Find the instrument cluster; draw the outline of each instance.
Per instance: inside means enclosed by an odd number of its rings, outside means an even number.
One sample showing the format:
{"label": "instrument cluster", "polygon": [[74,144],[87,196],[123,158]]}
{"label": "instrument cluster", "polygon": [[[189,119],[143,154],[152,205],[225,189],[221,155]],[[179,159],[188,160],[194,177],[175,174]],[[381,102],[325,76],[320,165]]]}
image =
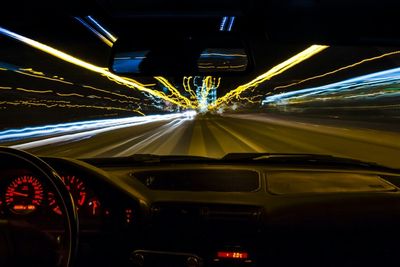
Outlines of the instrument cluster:
{"label": "instrument cluster", "polygon": [[[0,215],[5,214],[13,216],[34,216],[50,212],[55,216],[61,216],[62,212],[59,205],[54,192],[48,188],[39,175],[32,173],[27,170],[10,170],[1,174],[0,185]],[[74,200],[78,213],[82,217],[95,217],[103,215],[104,211],[101,203],[97,195],[88,187],[84,178],[79,176],[66,174],[60,176]]]}

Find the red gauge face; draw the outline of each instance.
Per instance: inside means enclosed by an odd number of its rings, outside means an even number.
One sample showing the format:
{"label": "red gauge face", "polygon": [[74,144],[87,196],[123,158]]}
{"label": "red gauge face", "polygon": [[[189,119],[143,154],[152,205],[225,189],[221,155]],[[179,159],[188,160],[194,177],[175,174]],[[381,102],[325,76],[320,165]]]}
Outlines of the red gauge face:
{"label": "red gauge face", "polygon": [[44,197],[42,184],[40,183],[38,179],[32,176],[21,176],[13,180],[7,188],[5,198],[7,206],[14,212],[20,214],[27,214],[32,212],[36,210],[40,206],[42,202]]}
{"label": "red gauge face", "polygon": [[[87,195],[85,186],[83,182],[78,177],[74,176],[61,176],[62,179],[66,187],[71,194],[77,208],[78,209],[84,205],[86,205],[85,204],[87,200]],[[61,214],[61,211],[54,197],[54,193],[50,192],[49,193],[49,204],[53,211],[57,213],[57,214]]]}

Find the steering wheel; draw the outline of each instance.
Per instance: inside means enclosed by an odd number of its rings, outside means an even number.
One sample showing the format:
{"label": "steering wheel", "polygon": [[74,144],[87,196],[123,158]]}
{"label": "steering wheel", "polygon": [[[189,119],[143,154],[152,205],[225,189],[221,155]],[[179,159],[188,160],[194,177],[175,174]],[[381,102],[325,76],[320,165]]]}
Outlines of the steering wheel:
{"label": "steering wheel", "polygon": [[[29,168],[34,172],[39,174],[43,181],[54,194],[62,213],[65,235],[60,241],[59,254],[56,265],[62,267],[72,267],[76,255],[78,240],[78,221],[77,212],[72,198],[60,177],[47,163],[35,156],[26,152],[6,147],[0,147],[0,171],[12,162],[18,162]],[[28,226],[15,224],[5,220],[0,220],[0,265],[7,264],[7,266],[12,265],[11,259],[24,256],[16,254],[15,242],[18,237],[26,240],[31,237],[32,244],[28,245],[24,242],[25,249],[31,249],[37,245],[36,249],[40,249],[47,250],[39,245],[37,240],[39,235],[38,230],[35,231]],[[32,266],[28,263],[26,266]]]}

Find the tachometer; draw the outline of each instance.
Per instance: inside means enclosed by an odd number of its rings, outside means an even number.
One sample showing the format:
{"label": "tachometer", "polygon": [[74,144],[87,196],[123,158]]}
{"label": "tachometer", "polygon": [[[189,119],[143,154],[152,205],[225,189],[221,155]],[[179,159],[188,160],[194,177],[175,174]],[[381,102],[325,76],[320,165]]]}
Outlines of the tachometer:
{"label": "tachometer", "polygon": [[86,200],[86,189],[84,183],[78,177],[74,176],[63,176],[61,177],[69,192],[70,192],[74,199],[75,203],[78,207],[80,207],[84,205]]}
{"label": "tachometer", "polygon": [[43,187],[39,180],[32,176],[23,176],[13,179],[9,185],[6,190],[5,199],[7,206],[14,212],[20,214],[27,214],[32,212],[36,210],[41,204],[44,198]]}
{"label": "tachometer", "polygon": [[[81,179],[76,176],[61,176],[62,179],[66,187],[71,194],[73,198],[77,208],[78,209],[84,205],[86,203],[87,199],[87,195],[85,185],[83,181],[81,181]],[[48,196],[49,200],[49,204],[55,213],[60,214],[61,214],[61,211],[54,197],[54,193],[50,192]]]}

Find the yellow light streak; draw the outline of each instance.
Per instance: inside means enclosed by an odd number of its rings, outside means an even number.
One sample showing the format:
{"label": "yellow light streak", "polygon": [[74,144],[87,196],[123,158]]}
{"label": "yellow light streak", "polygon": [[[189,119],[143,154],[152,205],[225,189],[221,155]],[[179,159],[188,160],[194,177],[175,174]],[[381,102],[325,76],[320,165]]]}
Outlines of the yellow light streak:
{"label": "yellow light streak", "polygon": [[[63,93],[55,92],[52,90],[35,90],[17,87],[16,90],[22,91],[30,93],[37,93],[42,94],[51,93],[55,93],[59,96],[66,97],[77,97],[86,98],[84,97],[90,98],[94,98],[103,99],[115,102],[124,103],[124,104],[129,103],[131,103],[131,101],[127,101],[116,99],[115,99],[108,97],[101,97],[92,95],[90,96],[91,97],[76,93]],[[12,89],[12,87],[0,87],[0,89],[8,90]],[[132,99],[139,100],[138,98],[133,98],[132,96]]]}
{"label": "yellow light streak", "polygon": [[185,91],[189,93],[191,97],[189,97],[193,100],[195,100],[195,104],[193,104],[197,106],[197,97],[195,92],[191,89],[190,80],[194,78],[192,76],[186,77],[187,76],[183,77],[183,86]]}
{"label": "yellow light streak", "polygon": [[110,110],[126,111],[138,113],[144,116],[144,115],[146,115],[137,109],[132,109],[116,107],[109,107],[99,106],[89,105],[69,104],[62,104],[56,103],[52,104],[40,103],[32,101],[0,101],[0,105],[24,106],[38,106],[48,108],[56,108],[54,107],[63,108],[87,108],[91,109]]}
{"label": "yellow light streak", "polygon": [[173,86],[166,78],[159,76],[153,77],[162,84],[170,91],[172,95],[183,101],[186,106],[190,108],[195,108],[190,100],[181,94],[178,89]]}
{"label": "yellow light streak", "polygon": [[0,85],[0,89],[3,90],[10,90],[13,88],[11,87],[1,87]]}
{"label": "yellow light streak", "polygon": [[38,100],[30,100],[28,101],[36,102],[41,103],[39,102],[52,103],[57,103],[70,104],[71,102],[72,101],[58,100],[53,100],[45,99],[42,99]]}
{"label": "yellow light streak", "polygon": [[208,76],[203,79],[202,87],[200,93],[200,99],[198,99],[199,104],[198,105],[199,109],[202,110],[206,110],[208,109],[210,104],[208,98],[210,92],[213,88],[217,89],[220,85],[221,78],[216,79],[211,76]]}
{"label": "yellow light streak", "polygon": [[112,42],[105,37],[99,34],[100,35],[96,35],[108,46],[111,47],[113,46],[113,42]]}
{"label": "yellow light streak", "polygon": [[201,98],[203,99],[207,99],[209,92],[213,86],[212,76],[208,76],[204,78],[202,87],[201,92]]}
{"label": "yellow light streak", "polygon": [[89,95],[88,98],[97,98],[97,99],[101,98],[101,97],[94,95]]}
{"label": "yellow light streak", "polygon": [[234,97],[238,98],[240,94],[249,89],[255,87],[264,82],[271,79],[271,78],[280,74],[300,63],[319,53],[329,47],[328,46],[318,45],[313,45],[299,53],[285,61],[275,66],[268,71],[249,82],[245,84],[241,85],[235,89],[232,90],[225,95],[217,99],[214,105],[212,105],[208,108],[214,109],[223,103],[229,103]]}
{"label": "yellow light streak", "polygon": [[75,57],[52,47],[18,34],[5,29],[0,27],[1,31],[8,36],[24,43],[39,50],[49,54],[62,60],[86,69],[90,71],[94,72],[106,77],[112,81],[126,86],[129,88],[136,89],[162,99],[168,102],[175,104],[184,108],[190,108],[190,106],[184,105],[181,101],[168,97],[165,93],[155,90],[150,89],[143,86],[139,83],[131,79],[128,80],[127,78],[119,76],[108,71],[107,68],[100,67]]}
{"label": "yellow light streak", "polygon": [[119,100],[108,97],[103,97],[103,99],[109,100],[114,102],[125,103],[130,103],[130,101]]}
{"label": "yellow light streak", "polygon": [[46,75],[42,72],[33,70],[32,68],[20,68],[20,70],[32,73],[33,74],[35,74],[40,76],[44,76]]}
{"label": "yellow light streak", "polygon": [[87,85],[82,85],[83,87],[91,89],[97,91],[105,93],[114,95],[120,97],[132,100],[136,100],[138,101],[141,99],[134,97],[125,95],[102,89]]}
{"label": "yellow light streak", "polygon": [[51,90],[35,90],[23,88],[18,87],[17,89],[16,87],[16,90],[25,91],[25,92],[34,93],[38,93],[42,94],[47,93],[53,93],[53,91]]}
{"label": "yellow light streak", "polygon": [[347,66],[342,67],[337,69],[323,74],[310,77],[300,81],[285,85],[275,87],[274,90],[282,89],[286,88],[306,82],[312,80],[328,76],[347,69],[355,67],[364,63],[384,58],[385,57],[400,54],[400,51],[393,51],[395,52],[391,52],[383,54],[379,56],[374,57],[365,59]]}
{"label": "yellow light streak", "polygon": [[[52,81],[59,82],[71,85],[74,85],[74,83],[66,81],[61,77],[55,76],[53,77],[55,78],[48,77],[42,72],[36,71],[31,68],[21,68],[19,69],[23,71],[14,71],[17,73],[24,75],[30,76],[36,78],[44,79]],[[140,99],[138,98],[125,95],[101,89],[91,86],[85,85],[81,85],[86,88],[104,93],[109,94],[128,99],[132,100],[136,100],[139,101]],[[118,100],[114,100],[119,102],[124,103],[125,101]],[[26,73],[26,71],[32,72],[30,73]],[[65,94],[66,97],[69,94]],[[79,95],[77,96],[82,96],[80,95]],[[100,97],[99,97],[97,98],[102,98]]]}
{"label": "yellow light streak", "polygon": [[57,95],[65,97],[74,97],[72,96],[81,97],[85,97],[85,96],[80,94],[74,93],[56,93]]}
{"label": "yellow light streak", "polygon": [[38,78],[54,81],[59,82],[66,84],[73,85],[73,83],[71,82],[65,81],[60,79],[54,78],[52,78],[36,74],[32,73],[28,73],[21,71],[14,71],[20,74],[33,77]]}

